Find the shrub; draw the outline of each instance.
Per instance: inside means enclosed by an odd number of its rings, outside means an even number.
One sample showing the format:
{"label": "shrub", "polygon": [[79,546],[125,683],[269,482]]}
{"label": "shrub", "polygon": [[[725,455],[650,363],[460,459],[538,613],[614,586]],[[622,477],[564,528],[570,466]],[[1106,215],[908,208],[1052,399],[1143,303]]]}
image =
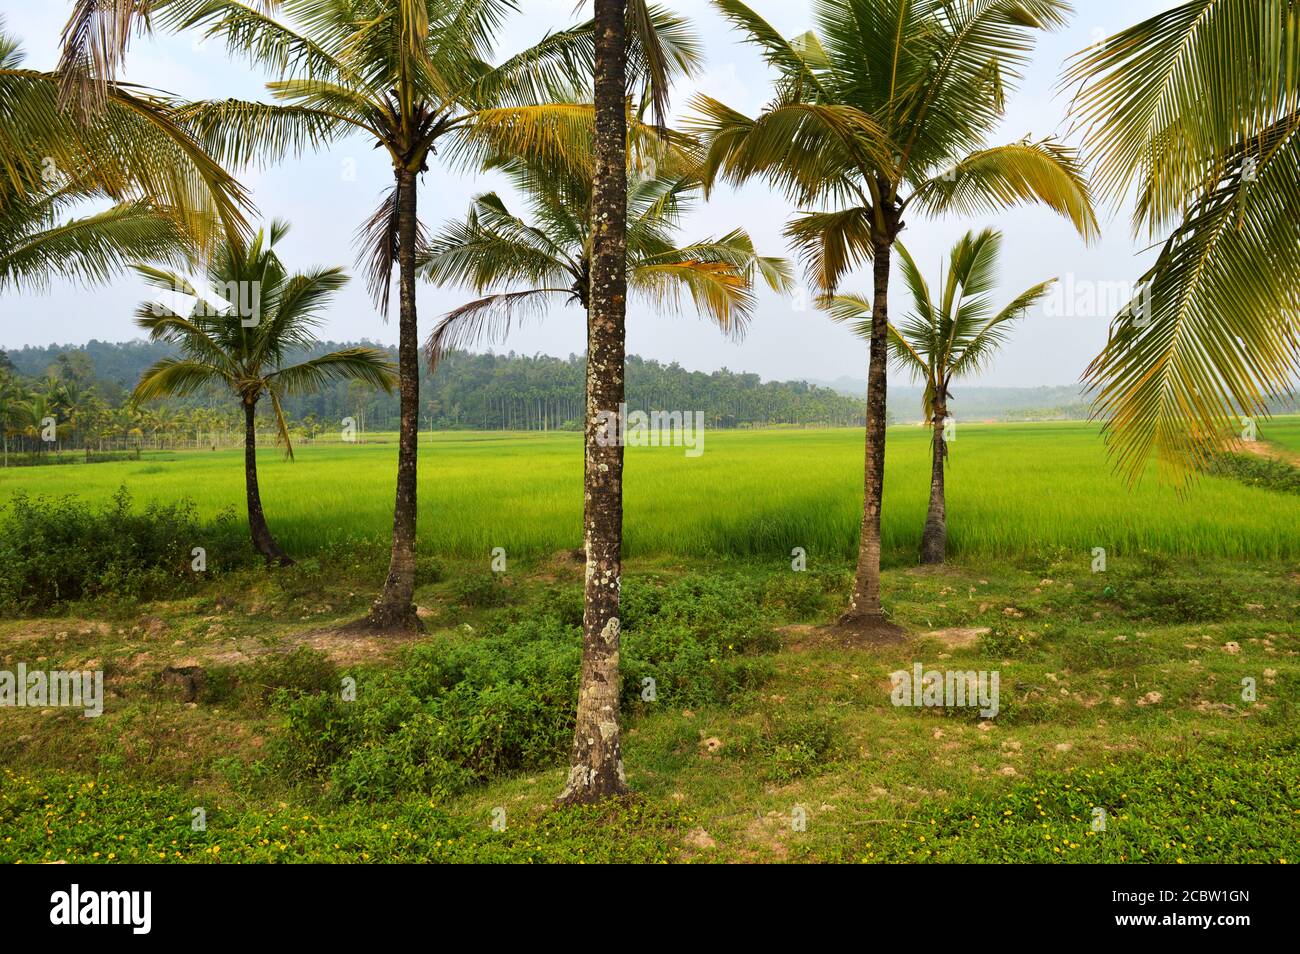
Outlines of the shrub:
{"label": "shrub", "polygon": [[306,646],[300,646],[288,653],[273,653],[241,665],[214,667],[206,671],[200,699],[207,704],[240,702],[256,706],[263,705],[275,699],[286,700],[314,693],[337,692],[341,686],[338,669],[326,655]]}
{"label": "shrub", "polygon": [[0,511],[0,609],[10,613],[43,611],[81,599],[102,598],[129,601],[184,593],[197,579],[191,569],[192,549],[199,545],[206,549],[208,572],[246,559],[233,513],[224,514],[212,525],[200,526],[190,500],[170,505],[151,504],[141,512],[133,512],[131,498],[124,486],[98,510],[71,496],[32,499],[20,491]]}
{"label": "shrub", "polygon": [[1213,457],[1204,468],[1206,473],[1236,480],[1247,485],[1289,494],[1300,494],[1300,469],[1283,460],[1257,457],[1239,454],[1223,453]]}
{"label": "shrub", "polygon": [[460,604],[467,607],[482,608],[499,607],[505,605],[509,600],[509,592],[500,574],[490,573],[486,575],[474,575],[458,579],[453,588],[453,595]]}
{"label": "shrub", "polygon": [[1117,580],[1112,598],[1130,618],[1150,620],[1162,623],[1203,623],[1224,621],[1236,617],[1244,601],[1225,581],[1183,580],[1160,578]]}
{"label": "shrub", "polygon": [[[542,615],[490,626],[482,635],[459,641],[440,640],[410,647],[398,668],[373,674],[359,683],[356,702],[343,702],[336,693],[278,697],[286,716],[285,728],[271,743],[273,765],[290,779],[324,781],[335,796],[350,800],[371,800],[409,792],[447,794],[501,775],[551,764],[563,757],[572,739],[581,657],[581,627],[573,622],[572,598],[558,588],[544,598]],[[675,706],[726,705],[771,676],[771,661],[753,653],[777,642],[756,613],[757,592],[742,581],[695,581],[635,586],[628,602],[635,623],[626,623],[622,655],[624,707],[629,713],[648,704],[640,698],[644,678],[655,679],[657,701]]]}
{"label": "shrub", "polygon": [[795,619],[805,619],[819,614],[825,605],[827,589],[825,580],[807,572],[791,573],[772,576],[764,586],[762,601],[764,607],[776,610]]}
{"label": "shrub", "polygon": [[445,578],[446,572],[442,563],[435,558],[425,555],[417,555],[415,567],[415,582],[417,586],[431,585],[442,582]]}

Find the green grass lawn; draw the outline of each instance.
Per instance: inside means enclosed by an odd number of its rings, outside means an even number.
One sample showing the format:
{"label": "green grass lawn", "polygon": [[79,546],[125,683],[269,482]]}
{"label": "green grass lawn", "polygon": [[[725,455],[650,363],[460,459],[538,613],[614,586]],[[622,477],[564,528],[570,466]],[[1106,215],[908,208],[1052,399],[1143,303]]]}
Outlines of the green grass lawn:
{"label": "green grass lawn", "polygon": [[[1078,423],[959,425],[948,473],[951,552],[959,556],[1015,555],[1055,546],[1086,554],[1098,546],[1114,554],[1146,549],[1170,554],[1285,559],[1300,556],[1300,501],[1219,478],[1203,478],[1183,490],[1159,485],[1153,475],[1132,490],[1114,475],[1095,426]],[[690,460],[680,448],[628,448],[625,541],[629,555],[743,556],[777,559],[799,545],[811,556],[849,557],[855,554],[861,504],[863,441],[857,430],[708,431],[702,456]],[[428,553],[483,557],[498,545],[515,557],[575,548],[580,543],[581,441],[579,434],[453,434],[425,438],[420,464],[420,547]],[[263,501],[272,527],[288,550],[301,556],[335,543],[386,542],[390,527],[396,449],[392,444],[300,446],[294,463],[269,448],[259,456]],[[139,503],[193,498],[203,516],[244,509],[240,451],[153,454],[140,461],[14,469],[0,475],[0,502],[15,492],[106,498],[124,483]],[[915,426],[890,430],[883,525],[884,546],[896,558],[909,559],[918,544],[928,493],[928,433]],[[1300,423],[1279,418],[1264,432],[1268,437]]]}

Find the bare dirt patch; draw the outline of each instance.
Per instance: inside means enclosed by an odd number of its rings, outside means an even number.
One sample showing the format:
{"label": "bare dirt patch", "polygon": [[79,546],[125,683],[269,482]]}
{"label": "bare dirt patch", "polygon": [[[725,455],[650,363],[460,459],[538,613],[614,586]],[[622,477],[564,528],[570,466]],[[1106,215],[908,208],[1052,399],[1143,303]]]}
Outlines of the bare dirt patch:
{"label": "bare dirt patch", "polygon": [[918,639],[933,639],[938,641],[947,648],[956,649],[969,647],[978,643],[979,638],[991,632],[989,627],[954,627],[936,630],[920,634]]}
{"label": "bare dirt patch", "polygon": [[393,658],[401,648],[422,638],[422,634],[414,633],[384,634],[369,634],[341,631],[337,628],[316,630],[289,636],[286,642],[288,648],[305,645],[326,656],[337,665],[344,666],[382,662]]}
{"label": "bare dirt patch", "polygon": [[795,624],[777,628],[777,632],[781,634],[787,651],[800,652],[821,648],[874,648],[901,644],[907,641],[906,631],[886,622],[883,627],[871,627],[845,626],[839,623],[828,625]]}
{"label": "bare dirt patch", "polygon": [[1239,453],[1260,458],[1282,461],[1293,466],[1300,466],[1300,455],[1266,441],[1257,440],[1253,441],[1234,441],[1227,445],[1225,449],[1235,453]]}

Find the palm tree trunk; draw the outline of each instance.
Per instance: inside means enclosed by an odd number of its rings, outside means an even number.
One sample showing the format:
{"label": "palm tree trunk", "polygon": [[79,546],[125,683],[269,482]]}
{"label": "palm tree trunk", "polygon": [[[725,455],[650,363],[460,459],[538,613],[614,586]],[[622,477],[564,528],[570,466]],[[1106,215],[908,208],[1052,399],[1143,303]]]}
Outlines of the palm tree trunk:
{"label": "palm tree trunk", "polygon": [[255,404],[245,403],[245,462],[248,520],[254,547],[267,561],[289,566],[292,561],[273,538],[266,522],[260,497],[256,458]]}
{"label": "palm tree trunk", "polygon": [[570,772],[560,802],[586,803],[626,793],[620,738],[620,615],[623,440],[620,430],[617,440],[604,440],[599,417],[617,416],[624,399],[626,275],[626,202],[625,21],[624,0],[595,0],[595,172],[593,186],[593,255],[588,322],[584,488],[584,538],[586,561],[582,667]]}
{"label": "palm tree trunk", "polygon": [[873,301],[867,398],[864,511],[860,534],[859,551],[852,598],[849,608],[840,618],[838,625],[874,636],[896,636],[902,632],[885,618],[880,599],[881,571],[881,519],[886,435],[888,316],[887,302],[893,241],[877,237],[874,248]]}
{"label": "palm tree trunk", "polygon": [[371,608],[367,621],[372,628],[384,630],[418,630],[420,625],[414,604],[417,479],[419,377],[418,333],[415,284],[417,220],[416,172],[405,168],[397,172],[399,296],[399,374],[400,409],[398,469],[390,566],[382,592]]}
{"label": "palm tree trunk", "polygon": [[944,422],[947,417],[946,407],[943,403],[936,405],[933,423],[932,456],[932,471],[929,506],[923,535],[921,559],[923,564],[942,564],[946,557],[946,523],[945,468],[946,444],[943,433]]}

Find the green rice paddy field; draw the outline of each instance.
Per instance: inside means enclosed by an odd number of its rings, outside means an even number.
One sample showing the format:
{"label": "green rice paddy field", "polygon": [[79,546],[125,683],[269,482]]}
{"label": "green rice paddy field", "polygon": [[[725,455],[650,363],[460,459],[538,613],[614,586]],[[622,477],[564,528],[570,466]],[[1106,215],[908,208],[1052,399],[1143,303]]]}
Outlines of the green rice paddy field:
{"label": "green rice paddy field", "polygon": [[[1122,554],[1139,549],[1178,555],[1278,559],[1300,557],[1300,498],[1219,478],[1204,477],[1183,488],[1160,484],[1154,474],[1132,489],[1113,473],[1096,426],[1070,422],[962,426],[952,450],[948,474],[951,550],[956,557],[1011,555],[1054,548]],[[682,448],[628,448],[625,533],[629,555],[748,556],[783,555],[800,545],[812,556],[850,557],[855,551],[861,503],[863,440],[857,429],[708,431],[702,456],[689,459]],[[503,546],[513,556],[545,554],[580,544],[581,446],[579,434],[475,433],[425,434],[420,463],[420,537],[424,552],[469,557]],[[270,446],[259,457],[263,501],[273,529],[290,551],[303,555],[329,545],[387,541],[390,528],[396,448],[380,434],[367,443],[301,445],[292,463]],[[0,473],[0,503],[16,493],[105,499],[124,484],[138,503],[191,498],[205,518],[229,509],[242,518],[244,506],[241,450],[146,453],[142,460],[83,465],[13,468]],[[909,558],[919,539],[928,491],[928,432],[914,426],[890,430],[883,536],[893,559]],[[1300,451],[1300,417],[1264,422],[1260,436],[1282,447]]]}

